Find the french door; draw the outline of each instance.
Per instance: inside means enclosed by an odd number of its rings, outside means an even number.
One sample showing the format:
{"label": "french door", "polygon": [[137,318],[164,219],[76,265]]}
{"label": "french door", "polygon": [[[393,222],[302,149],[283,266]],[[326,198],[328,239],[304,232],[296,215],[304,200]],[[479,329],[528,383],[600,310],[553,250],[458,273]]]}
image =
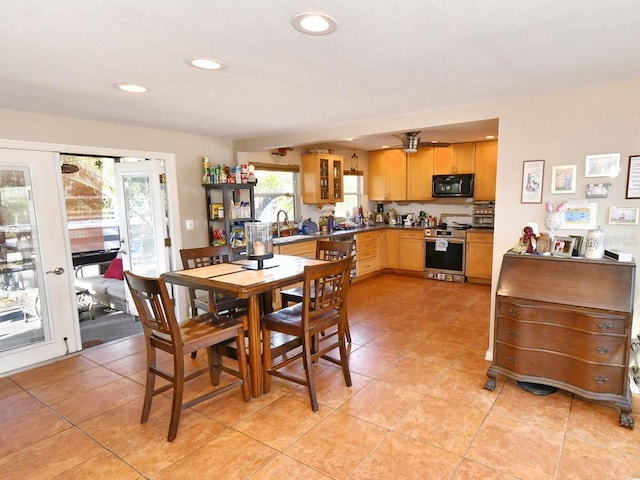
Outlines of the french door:
{"label": "french door", "polygon": [[61,225],[66,225],[65,207],[63,202],[61,168],[58,154],[53,152],[0,148],[0,374],[64,355],[79,350],[80,337],[78,325],[68,233]]}

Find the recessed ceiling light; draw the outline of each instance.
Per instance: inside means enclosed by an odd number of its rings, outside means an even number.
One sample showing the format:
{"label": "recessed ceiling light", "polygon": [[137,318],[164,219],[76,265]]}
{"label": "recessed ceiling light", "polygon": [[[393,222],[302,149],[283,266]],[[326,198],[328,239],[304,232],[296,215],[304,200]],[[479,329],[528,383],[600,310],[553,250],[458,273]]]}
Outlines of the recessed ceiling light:
{"label": "recessed ceiling light", "polygon": [[386,149],[390,148],[390,146],[388,145],[382,145],[381,148]]}
{"label": "recessed ceiling light", "polygon": [[349,137],[351,138],[344,138],[344,141],[348,141],[349,142],[354,140],[354,137]]}
{"label": "recessed ceiling light", "polygon": [[494,139],[495,139],[495,136],[493,135],[489,135],[485,136],[485,139],[489,140]]}
{"label": "recessed ceiling light", "polygon": [[149,91],[146,87],[140,85],[127,83],[117,83],[113,87],[121,91],[129,93],[145,93]]}
{"label": "recessed ceiling light", "polygon": [[193,57],[187,60],[187,62],[190,65],[197,68],[208,70],[219,70],[224,68],[224,64],[221,62],[212,58],[202,57]]}
{"label": "recessed ceiling light", "polygon": [[431,140],[430,143],[435,144],[440,143],[436,140]]}
{"label": "recessed ceiling light", "polygon": [[334,19],[322,13],[300,13],[291,18],[291,22],[295,29],[303,33],[311,35],[324,35],[332,33],[337,30],[337,25]]}

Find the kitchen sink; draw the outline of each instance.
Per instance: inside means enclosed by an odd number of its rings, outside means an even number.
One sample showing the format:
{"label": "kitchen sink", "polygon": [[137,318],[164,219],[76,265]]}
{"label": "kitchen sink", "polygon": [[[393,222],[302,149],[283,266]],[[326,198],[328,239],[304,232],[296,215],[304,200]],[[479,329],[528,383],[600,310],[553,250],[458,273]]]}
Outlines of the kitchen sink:
{"label": "kitchen sink", "polygon": [[292,242],[297,240],[310,239],[314,237],[314,235],[310,234],[296,234],[294,235],[285,236],[279,237],[274,237],[273,240],[273,244],[275,245]]}

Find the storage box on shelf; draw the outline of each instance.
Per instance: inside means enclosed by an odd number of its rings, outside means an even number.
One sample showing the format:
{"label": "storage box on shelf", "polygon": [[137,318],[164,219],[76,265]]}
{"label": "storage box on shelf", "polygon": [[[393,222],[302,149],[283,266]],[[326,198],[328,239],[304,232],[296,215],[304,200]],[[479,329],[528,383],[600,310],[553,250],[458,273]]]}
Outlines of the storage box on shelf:
{"label": "storage box on shelf", "polygon": [[635,263],[617,262],[606,259],[602,260],[578,259],[506,254],[503,259],[496,295],[496,306],[493,351],[494,361],[487,373],[486,389],[495,390],[497,375],[503,374],[518,381],[560,388],[591,400],[609,403],[621,410],[619,425],[632,428],[634,424],[628,374],[629,367],[631,326],[633,314]]}
{"label": "storage box on shelf", "polygon": [[204,185],[206,193],[206,202],[208,221],[209,243],[213,245],[229,244],[235,249],[239,250],[244,248],[244,221],[255,221],[254,187],[253,183],[240,184],[223,183],[217,184]]}

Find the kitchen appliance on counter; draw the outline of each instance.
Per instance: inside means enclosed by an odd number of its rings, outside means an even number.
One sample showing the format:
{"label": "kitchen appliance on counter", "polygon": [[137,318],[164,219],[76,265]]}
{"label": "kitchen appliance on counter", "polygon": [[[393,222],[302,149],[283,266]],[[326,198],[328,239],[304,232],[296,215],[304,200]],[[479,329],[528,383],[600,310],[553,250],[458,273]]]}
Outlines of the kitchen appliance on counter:
{"label": "kitchen appliance on counter", "polygon": [[450,175],[432,175],[432,193],[433,197],[473,197],[474,185],[474,174],[454,174]]}
{"label": "kitchen appliance on counter", "polygon": [[474,228],[494,228],[494,216],[495,202],[491,201],[478,201],[474,203],[472,218],[472,224]]}
{"label": "kitchen appliance on counter", "polygon": [[465,282],[466,231],[466,228],[457,228],[437,229],[429,228],[425,230],[425,267],[426,277],[430,279],[440,280],[461,283]]}

